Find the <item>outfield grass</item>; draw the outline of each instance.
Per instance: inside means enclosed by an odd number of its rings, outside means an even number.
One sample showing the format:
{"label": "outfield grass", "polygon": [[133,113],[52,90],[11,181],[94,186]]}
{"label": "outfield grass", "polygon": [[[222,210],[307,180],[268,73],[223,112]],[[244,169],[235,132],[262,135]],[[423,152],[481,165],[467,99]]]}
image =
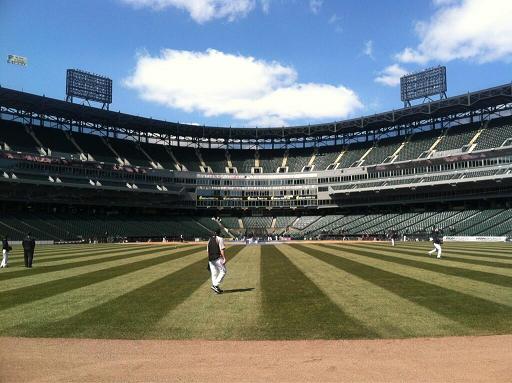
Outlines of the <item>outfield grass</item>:
{"label": "outfield grass", "polygon": [[38,246],[33,269],[24,269],[21,248],[16,247],[11,254],[9,268],[0,270],[0,336],[156,339],[310,339],[397,338],[425,336],[512,334],[512,246],[505,244],[478,244],[450,243],[443,246],[445,258],[440,260],[425,255],[431,247],[428,243],[400,243],[393,248],[387,243],[298,243],[289,245],[242,246],[236,245],[228,247],[228,274],[224,283],[225,295],[214,295],[210,289],[204,246],[189,244],[180,246],[114,245]]}

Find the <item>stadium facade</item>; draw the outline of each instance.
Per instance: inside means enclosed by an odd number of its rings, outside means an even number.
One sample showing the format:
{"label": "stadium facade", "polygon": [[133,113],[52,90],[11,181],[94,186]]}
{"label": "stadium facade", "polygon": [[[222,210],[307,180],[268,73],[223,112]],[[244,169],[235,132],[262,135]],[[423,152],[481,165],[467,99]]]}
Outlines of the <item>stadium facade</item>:
{"label": "stadium facade", "polygon": [[279,128],[224,128],[173,123],[80,105],[0,87],[0,230],[12,238],[20,238],[28,230],[41,239],[66,240],[104,236],[141,237],[184,236],[188,238],[204,237],[213,229],[220,227],[232,236],[289,234],[296,237],[385,235],[391,230],[413,237],[424,235],[435,225],[450,234],[508,236],[512,231],[512,213],[510,202],[512,191],[512,83],[496,87],[375,115],[324,124]]}

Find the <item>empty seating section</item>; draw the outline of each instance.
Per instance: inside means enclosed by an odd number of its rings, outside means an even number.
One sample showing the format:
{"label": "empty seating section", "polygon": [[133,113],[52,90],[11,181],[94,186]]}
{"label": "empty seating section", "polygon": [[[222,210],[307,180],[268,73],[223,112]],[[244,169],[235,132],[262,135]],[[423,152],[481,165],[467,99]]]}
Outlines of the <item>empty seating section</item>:
{"label": "empty seating section", "polygon": [[449,128],[447,134],[442,138],[440,142],[435,148],[436,151],[443,151],[448,150],[459,149],[468,144],[475,135],[480,127],[480,126],[475,124],[470,126],[464,125]]}
{"label": "empty seating section", "polygon": [[[39,153],[36,142],[34,140],[26,131],[24,125],[20,123],[2,120],[0,118],[0,143],[6,143],[12,151],[16,151],[37,154]],[[0,149],[3,147],[0,145]]]}
{"label": "empty seating section", "polygon": [[[512,138],[512,125],[509,124],[505,125],[500,125],[492,128],[490,123],[488,128],[482,132],[478,138],[476,144],[475,150],[481,150],[494,148],[503,146],[502,145],[507,139]],[[512,142],[508,144],[512,146]]]}
{"label": "empty seating section", "polygon": [[255,166],[255,151],[251,149],[244,150],[229,150],[230,156],[231,161],[233,166],[237,168],[238,173],[251,173],[251,168]]}
{"label": "empty seating section", "polygon": [[34,133],[37,138],[42,144],[44,149],[51,149],[51,155],[55,157],[76,158],[80,158],[80,154],[79,151],[67,137],[63,130],[52,128],[44,128],[33,126],[32,129]]}
{"label": "empty seating section", "polygon": [[226,151],[223,149],[210,149],[208,150],[201,150],[202,157],[205,164],[211,168],[213,172],[218,173],[226,173],[226,167],[228,166],[226,158]]}
{"label": "empty seating section", "polygon": [[481,224],[498,214],[501,214],[503,210],[499,209],[489,209],[480,211],[476,214],[468,218],[463,221],[454,223],[453,225],[458,235],[473,235],[477,233],[479,229]]}
{"label": "empty seating section", "polygon": [[293,227],[297,229],[302,230],[306,228],[318,220],[322,218],[321,216],[302,216],[293,223]]}
{"label": "empty seating section", "polygon": [[411,160],[417,159],[422,153],[430,149],[435,142],[439,136],[439,132],[430,132],[426,133],[418,133],[411,136],[409,140],[405,143],[404,147],[400,150],[394,162],[402,161]]}
{"label": "empty seating section", "polygon": [[261,150],[258,152],[259,156],[259,163],[262,168],[264,173],[277,173],[277,168],[281,166],[285,152],[286,150],[276,149],[274,150]]}
{"label": "empty seating section", "polygon": [[220,221],[221,225],[222,225],[231,231],[231,230],[235,231],[239,231],[240,229],[238,218],[234,217],[220,217]]}
{"label": "empty seating section", "polygon": [[20,240],[30,231],[36,239],[45,240],[74,240],[80,238],[103,238],[106,232],[108,236],[134,237],[147,236],[160,237],[165,236],[178,237],[182,235],[186,238],[191,239],[196,237],[207,238],[211,231],[189,217],[175,217],[138,219],[124,216],[114,217],[76,216],[64,216],[44,214],[37,215],[4,216],[0,217],[0,233],[8,235],[13,240]]}
{"label": "empty seating section", "polygon": [[127,140],[122,140],[109,138],[108,142],[121,158],[128,160],[131,165],[135,166],[150,167],[150,163],[146,156],[138,149],[135,142]]}
{"label": "empty seating section", "polygon": [[512,216],[512,209],[506,209],[491,216],[487,219],[474,226],[471,231],[476,235],[508,235],[512,234],[510,230],[510,220]]}
{"label": "empty seating section", "polygon": [[297,217],[293,216],[277,216],[276,219],[275,228],[287,228],[295,221]]}
{"label": "empty seating section", "polygon": [[352,147],[348,146],[350,147],[346,149],[343,155],[339,161],[339,164],[338,169],[351,167],[351,165],[360,160],[360,159],[368,149],[368,147],[362,147],[360,146],[356,147]]}
{"label": "empty seating section", "polygon": [[117,164],[118,162],[113,153],[103,141],[101,137],[93,134],[78,133],[74,132],[73,131],[72,136],[82,150],[86,153],[91,155],[96,161],[108,163]]}
{"label": "empty seating section", "polygon": [[399,140],[395,139],[387,140],[385,142],[379,141],[376,146],[374,146],[370,152],[364,160],[363,165],[367,166],[368,165],[379,164],[385,162],[386,158],[392,155],[400,146],[403,140],[401,137]]}
{"label": "empty seating section", "polygon": [[303,167],[307,166],[313,154],[313,148],[307,149],[289,149],[288,154],[287,164],[289,172],[302,172]]}
{"label": "empty seating section", "polygon": [[200,224],[210,231],[212,231],[212,232],[220,228],[220,227],[216,220],[210,217],[200,217],[196,219]]}
{"label": "empty seating section", "polygon": [[327,228],[335,222],[339,222],[343,217],[344,219],[343,215],[327,215],[329,216],[325,216],[321,217],[306,227],[303,231],[304,234],[308,236],[317,234],[317,232],[320,232],[322,228],[323,229]]}
{"label": "empty seating section", "polygon": [[187,170],[196,172],[200,172],[200,163],[196,153],[196,149],[189,147],[172,147],[171,149],[178,162],[186,167]]}
{"label": "empty seating section", "polygon": [[507,209],[502,216],[503,220],[500,219],[501,222],[497,223],[495,226],[487,228],[477,234],[483,235],[487,235],[506,236],[512,237],[512,209]]}
{"label": "empty seating section", "polygon": [[152,160],[160,164],[163,168],[171,170],[176,170],[175,163],[171,156],[167,151],[165,146],[159,144],[141,143],[141,147],[151,156]]}
{"label": "empty seating section", "polygon": [[270,229],[272,221],[272,217],[243,217],[242,219],[244,226],[244,228],[248,230],[255,229]]}
{"label": "empty seating section", "polygon": [[314,170],[318,171],[319,170],[326,170],[329,165],[335,162],[335,161],[343,149],[339,147],[323,147],[318,149],[314,162]]}
{"label": "empty seating section", "polygon": [[[434,227],[443,229],[445,235],[485,235],[508,236],[512,235],[512,209],[498,209],[450,211],[432,211],[397,213],[378,213],[317,216],[306,216],[298,218],[294,216],[275,216],[275,228],[271,228],[273,217],[242,217],[244,229],[240,229],[237,217],[224,217],[219,220],[221,224],[237,237],[246,233],[269,234],[281,233],[288,229],[290,233],[303,235],[307,238],[328,234],[355,236],[366,235],[385,235],[391,230],[397,231],[400,236],[406,234],[411,240],[416,235],[427,236]],[[220,227],[218,223],[210,217],[194,217],[184,216],[135,218],[131,216],[116,216],[72,215],[39,213],[35,214],[23,213],[19,214],[3,214],[0,218],[0,235],[6,235],[13,240],[21,240],[29,231],[39,240],[66,240],[104,238],[106,234],[110,236],[129,237],[166,237],[178,238],[182,234],[186,239],[199,238],[207,238],[212,232]]]}
{"label": "empty seating section", "polygon": [[451,218],[458,215],[462,218],[461,212],[455,211],[447,211],[445,212],[426,212],[419,215],[406,227],[403,228],[403,232],[406,233],[411,234],[430,231],[434,226],[442,229],[450,227]]}

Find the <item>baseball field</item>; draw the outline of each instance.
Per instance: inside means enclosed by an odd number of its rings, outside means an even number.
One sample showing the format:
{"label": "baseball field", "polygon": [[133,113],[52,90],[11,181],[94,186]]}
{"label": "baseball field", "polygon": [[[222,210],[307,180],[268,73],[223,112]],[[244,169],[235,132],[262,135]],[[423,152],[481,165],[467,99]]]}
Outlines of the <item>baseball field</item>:
{"label": "baseball field", "polygon": [[376,339],[470,335],[512,334],[512,248],[507,244],[482,244],[446,243],[443,248],[444,257],[440,260],[426,254],[432,247],[427,243],[398,243],[394,248],[388,243],[307,243],[255,246],[230,245],[227,251],[228,273],[223,284],[224,294],[216,296],[211,290],[203,245],[126,245],[110,244],[38,247],[32,269],[25,269],[19,245],[11,252],[9,268],[0,270],[0,334],[4,337],[32,337],[55,338],[250,340]]}

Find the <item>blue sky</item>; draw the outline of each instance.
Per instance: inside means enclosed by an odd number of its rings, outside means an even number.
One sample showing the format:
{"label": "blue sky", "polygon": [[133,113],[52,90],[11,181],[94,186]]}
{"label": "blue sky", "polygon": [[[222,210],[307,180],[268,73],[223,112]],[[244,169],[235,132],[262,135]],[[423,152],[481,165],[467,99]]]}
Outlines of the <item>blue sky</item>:
{"label": "blue sky", "polygon": [[[360,0],[132,0],[0,0],[0,85],[60,99],[65,99],[65,69],[77,68],[112,77],[114,85],[112,110],[172,121],[220,126],[267,126],[296,125],[338,120],[381,112],[401,107],[398,78],[405,73],[441,64],[447,66],[449,96],[511,82],[512,32],[512,2],[508,0],[384,0],[380,1]],[[5,63],[8,53],[28,57],[28,67],[21,67]]]}

